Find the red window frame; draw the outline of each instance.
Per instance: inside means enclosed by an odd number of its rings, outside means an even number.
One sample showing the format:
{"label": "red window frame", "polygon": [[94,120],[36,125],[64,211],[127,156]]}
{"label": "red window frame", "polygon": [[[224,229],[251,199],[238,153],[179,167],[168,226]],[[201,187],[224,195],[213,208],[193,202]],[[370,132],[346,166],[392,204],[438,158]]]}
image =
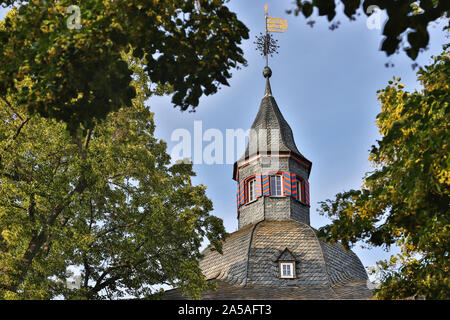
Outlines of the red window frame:
{"label": "red window frame", "polygon": [[305,186],[304,179],[298,176],[296,176],[296,180],[298,183],[300,187],[300,191],[298,187],[297,189],[297,200],[305,204]]}
{"label": "red window frame", "polygon": [[[247,202],[253,201],[256,200],[256,177],[255,177],[248,179],[246,182],[247,189],[248,193],[248,197]],[[251,182],[255,183],[254,184],[253,191],[253,199],[250,199],[250,189],[249,187]]]}
{"label": "red window frame", "polygon": [[[245,182],[244,181],[245,194],[244,199],[245,197],[244,204],[250,203],[249,202],[249,192],[248,185],[250,181],[254,179],[256,184],[256,174],[255,174],[248,177],[244,180]],[[255,191],[256,193],[256,189],[255,187]],[[255,194],[255,198],[256,200],[256,196]]]}

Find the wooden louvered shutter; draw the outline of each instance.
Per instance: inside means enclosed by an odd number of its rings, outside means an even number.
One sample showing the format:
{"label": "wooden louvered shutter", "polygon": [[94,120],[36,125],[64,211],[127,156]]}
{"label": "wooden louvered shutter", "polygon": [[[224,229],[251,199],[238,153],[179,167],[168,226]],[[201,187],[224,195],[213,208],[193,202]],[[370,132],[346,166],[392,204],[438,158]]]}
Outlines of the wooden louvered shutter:
{"label": "wooden louvered shutter", "polygon": [[304,181],[304,190],[305,200],[305,204],[310,205],[310,197],[309,182],[305,180]]}
{"label": "wooden louvered shutter", "polygon": [[244,204],[248,202],[248,181],[250,180],[245,180],[247,181],[243,181],[244,197],[243,203],[241,204]]}
{"label": "wooden louvered shutter", "polygon": [[265,196],[269,196],[270,194],[270,177],[268,173],[267,172],[262,174],[262,194]]}
{"label": "wooden louvered shutter", "polygon": [[245,194],[244,181],[240,181],[242,182],[238,183],[238,207],[240,207],[243,203],[244,205],[245,199]]}
{"label": "wooden louvered shutter", "polygon": [[240,201],[240,189],[241,183],[238,182],[237,187],[236,199],[237,205],[237,216],[239,219],[239,215]]}
{"label": "wooden louvered shutter", "polygon": [[261,173],[257,173],[255,177],[255,192],[256,198],[258,198],[262,196],[262,178]]}
{"label": "wooden louvered shutter", "polygon": [[292,193],[292,189],[291,176],[289,172],[283,172],[282,175],[283,193],[284,196],[290,196]]}
{"label": "wooden louvered shutter", "polygon": [[301,191],[297,190],[297,182],[296,175],[293,173],[291,173],[291,187],[292,185],[291,191],[291,195],[295,198],[297,198],[298,192],[300,192]]}

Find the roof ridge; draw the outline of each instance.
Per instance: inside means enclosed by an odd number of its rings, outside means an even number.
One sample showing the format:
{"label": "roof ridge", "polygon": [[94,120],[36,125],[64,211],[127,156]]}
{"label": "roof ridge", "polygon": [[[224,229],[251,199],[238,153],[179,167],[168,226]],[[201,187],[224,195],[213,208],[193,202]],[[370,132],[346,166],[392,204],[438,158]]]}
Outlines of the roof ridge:
{"label": "roof ridge", "polygon": [[251,249],[253,240],[254,232],[256,228],[260,223],[265,221],[265,219],[264,219],[255,223],[253,228],[251,232],[249,244],[246,257],[247,261],[246,268],[246,273],[244,286],[247,286],[247,284],[249,276],[249,272],[250,256]]}

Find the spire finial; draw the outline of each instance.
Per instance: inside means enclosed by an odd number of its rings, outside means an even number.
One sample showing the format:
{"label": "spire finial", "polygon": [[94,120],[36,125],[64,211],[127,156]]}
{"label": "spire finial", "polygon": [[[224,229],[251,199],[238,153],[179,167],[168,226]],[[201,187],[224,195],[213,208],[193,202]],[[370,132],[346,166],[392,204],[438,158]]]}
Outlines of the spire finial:
{"label": "spire finial", "polygon": [[268,76],[266,79],[266,84],[264,97],[268,96],[272,96],[271,88],[269,78]]}
{"label": "spire finial", "polygon": [[267,66],[263,69],[263,76],[266,78],[270,78],[272,74],[272,73],[271,69]]}
{"label": "spire finial", "polygon": [[274,37],[269,34],[272,32],[285,32],[287,28],[287,20],[285,19],[269,17],[268,14],[268,4],[264,5],[265,13],[265,34],[260,33],[260,35],[256,37],[255,43],[259,52],[265,57],[266,63],[265,67],[263,71],[263,75],[266,79],[265,96],[272,96],[269,78],[272,76],[272,72],[268,65],[268,58],[269,54],[272,57],[274,53],[278,53],[277,49],[279,48],[277,41]]}

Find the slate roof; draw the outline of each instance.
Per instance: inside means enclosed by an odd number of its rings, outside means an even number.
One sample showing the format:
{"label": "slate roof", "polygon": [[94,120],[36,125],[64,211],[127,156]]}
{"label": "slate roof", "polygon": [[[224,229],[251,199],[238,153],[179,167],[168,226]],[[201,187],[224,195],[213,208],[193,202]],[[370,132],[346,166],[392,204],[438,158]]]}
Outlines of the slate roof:
{"label": "slate roof", "polygon": [[285,248],[279,257],[278,257],[276,261],[296,261],[296,259],[294,255],[292,254],[288,248]]}
{"label": "slate roof", "polygon": [[[340,244],[328,244],[317,238],[315,230],[306,224],[294,220],[284,221],[270,221],[264,220],[243,228],[231,234],[223,245],[223,256],[215,251],[211,251],[209,247],[203,251],[204,257],[200,262],[200,266],[207,280],[214,281],[219,285],[217,291],[207,293],[204,299],[356,299],[365,299],[371,297],[371,292],[366,285],[368,277],[362,264],[358,258],[351,250],[347,250]],[[287,248],[296,261],[296,279],[280,279],[277,260]],[[181,299],[176,290],[172,290],[168,292],[168,299],[177,297]]]}
{"label": "slate roof", "polygon": [[[239,161],[241,161],[257,153],[274,151],[279,152],[292,152],[304,158],[304,157],[299,151],[295,143],[293,136],[292,129],[284,118],[271,92],[269,78],[266,78],[266,85],[265,94],[261,102],[258,112],[250,130],[249,143],[247,146],[244,154]],[[271,132],[276,133],[270,129],[278,129],[278,134],[272,136]],[[249,146],[253,144],[255,148],[251,150]],[[262,132],[258,130],[263,129]]]}

